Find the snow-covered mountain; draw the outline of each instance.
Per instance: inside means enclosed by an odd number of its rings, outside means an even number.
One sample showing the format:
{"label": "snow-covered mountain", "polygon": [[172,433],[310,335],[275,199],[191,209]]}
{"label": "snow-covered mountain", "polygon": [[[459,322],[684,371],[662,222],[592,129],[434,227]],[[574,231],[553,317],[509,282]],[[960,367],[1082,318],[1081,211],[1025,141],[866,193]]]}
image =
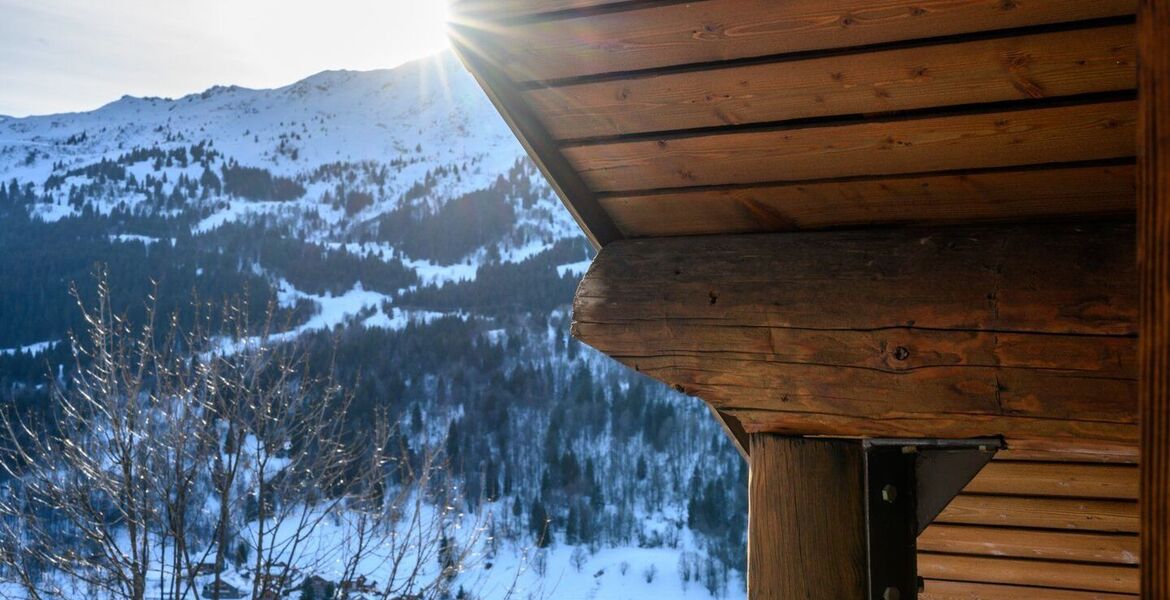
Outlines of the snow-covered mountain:
{"label": "snow-covered mountain", "polygon": [[[84,327],[68,294],[71,281],[84,288],[94,261],[107,264],[117,302],[132,314],[158,281],[164,308],[178,307],[192,290],[205,299],[247,293],[275,299],[289,325],[276,336],[320,348],[336,344],[342,375],[361,380],[357,405],[385,407],[425,423],[413,445],[444,439],[449,452],[472,457],[455,466],[475,506],[508,525],[492,577],[518,577],[523,587],[569,598],[704,597],[724,595],[741,587],[744,467],[700,403],[640,378],[569,338],[567,305],[592,253],[568,214],[470,75],[450,52],[388,71],[322,73],[272,91],[221,86],[177,99],[125,97],[91,112],[0,119],[0,353],[0,401],[35,412],[45,405],[44,363],[60,376],[68,367],[67,333]],[[547,513],[551,545],[540,550],[540,569],[525,568],[515,557],[534,551],[528,525]],[[226,340],[227,352],[251,340]]]}
{"label": "snow-covered mountain", "polygon": [[[365,72],[327,71],[275,90],[256,90],[221,86],[177,99],[126,97],[90,112],[0,120],[0,181],[21,192],[30,217],[45,223],[89,213],[189,219],[185,227],[196,235],[230,224],[263,221],[289,227],[300,239],[357,256],[390,255],[416,274],[418,285],[472,280],[479,265],[490,256],[514,264],[580,234],[474,80],[450,51],[391,70]],[[437,253],[411,248],[396,248],[389,225],[377,221],[389,213],[411,211],[414,217],[435,216],[450,201],[492,188],[504,176],[525,187],[526,198],[506,198],[513,215],[507,229],[455,256],[452,250]],[[308,326],[325,329],[363,308],[380,307],[389,298],[358,287],[328,295],[306,294],[282,279],[277,283],[283,300],[313,299],[325,315]],[[270,196],[250,184],[256,175],[294,189],[290,194]],[[110,231],[113,241],[152,243],[158,239],[137,230]],[[370,322],[404,324],[403,318],[392,311]],[[582,255],[561,270],[582,271]],[[6,345],[16,348],[49,341],[36,339]],[[463,235],[436,227],[433,235]],[[231,173],[243,181],[232,190]]]}
{"label": "snow-covered mountain", "polygon": [[45,180],[55,164],[70,168],[117,157],[133,147],[170,148],[212,139],[220,152],[244,165],[261,166],[281,175],[294,175],[331,162],[380,161],[407,154],[421,166],[469,162],[481,165],[483,177],[469,179],[464,190],[509,167],[522,153],[505,124],[452,53],[447,52],[391,70],[365,72],[327,71],[275,90],[256,90],[233,86],[220,86],[176,99],[126,97],[90,112],[3,119],[0,128],[0,179]]}
{"label": "snow-covered mountain", "polygon": [[[431,199],[451,198],[489,185],[524,155],[522,150],[480,89],[451,52],[389,70],[367,72],[327,71],[275,90],[254,90],[234,86],[216,87],[177,99],[126,97],[90,112],[0,120],[0,181],[14,180],[42,185],[56,174],[65,179],[34,207],[41,219],[52,220],[81,211],[68,208],[68,187],[90,183],[90,177],[65,175],[70,171],[117,159],[136,149],[158,149],[165,152],[202,143],[212,145],[223,161],[267,170],[275,175],[296,178],[331,164],[385,163],[397,158],[394,173],[377,192],[377,203],[366,210],[367,216],[393,208],[386,203],[432,176]],[[194,165],[157,167],[145,159],[126,166],[140,181],[147,173],[165,173],[172,183],[184,174],[197,179],[203,169]],[[305,196],[312,203],[327,183],[318,181]],[[434,175],[437,170],[459,166],[459,176]],[[117,194],[116,198],[135,209],[135,195]],[[97,209],[109,211],[109,205],[97,204]]]}

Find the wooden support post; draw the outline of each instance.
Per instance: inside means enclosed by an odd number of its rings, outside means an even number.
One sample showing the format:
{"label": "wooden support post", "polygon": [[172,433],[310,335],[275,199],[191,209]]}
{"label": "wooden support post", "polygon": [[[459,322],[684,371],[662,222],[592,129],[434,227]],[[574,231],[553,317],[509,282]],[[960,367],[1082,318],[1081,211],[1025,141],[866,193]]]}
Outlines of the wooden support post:
{"label": "wooden support post", "polygon": [[866,533],[864,510],[864,453],[861,443],[854,441],[801,439],[768,434],[752,434],[750,442],[748,596],[750,600],[804,599],[863,600],[867,598]]}
{"label": "wooden support post", "polygon": [[1170,600],[1170,0],[1141,0],[1138,13],[1139,87],[1138,201],[1139,239],[1138,259],[1141,283],[1141,323],[1139,347],[1139,404],[1141,423],[1141,597],[1148,600]]}

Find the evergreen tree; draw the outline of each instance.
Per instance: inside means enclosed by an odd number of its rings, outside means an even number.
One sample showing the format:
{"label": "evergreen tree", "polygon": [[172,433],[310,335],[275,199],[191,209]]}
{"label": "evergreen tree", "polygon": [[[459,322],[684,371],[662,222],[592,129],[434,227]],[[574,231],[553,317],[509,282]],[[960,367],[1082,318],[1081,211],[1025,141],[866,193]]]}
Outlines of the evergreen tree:
{"label": "evergreen tree", "polygon": [[413,407],[411,414],[411,430],[415,435],[422,433],[423,425],[422,415],[420,406],[416,403]]}
{"label": "evergreen tree", "polygon": [[529,524],[529,528],[537,543],[538,547],[545,548],[551,546],[553,539],[553,534],[549,517],[542,498],[537,498],[533,503],[530,511]]}

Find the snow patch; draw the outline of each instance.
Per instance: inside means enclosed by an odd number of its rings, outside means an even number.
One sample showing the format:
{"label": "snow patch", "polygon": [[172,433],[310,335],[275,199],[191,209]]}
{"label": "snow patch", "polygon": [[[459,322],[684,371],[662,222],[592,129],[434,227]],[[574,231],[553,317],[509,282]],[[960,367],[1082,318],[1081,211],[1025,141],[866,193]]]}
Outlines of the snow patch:
{"label": "snow patch", "polygon": [[558,275],[562,277],[566,276],[568,274],[575,276],[580,276],[584,274],[592,263],[591,258],[578,262],[560,265],[557,268]]}

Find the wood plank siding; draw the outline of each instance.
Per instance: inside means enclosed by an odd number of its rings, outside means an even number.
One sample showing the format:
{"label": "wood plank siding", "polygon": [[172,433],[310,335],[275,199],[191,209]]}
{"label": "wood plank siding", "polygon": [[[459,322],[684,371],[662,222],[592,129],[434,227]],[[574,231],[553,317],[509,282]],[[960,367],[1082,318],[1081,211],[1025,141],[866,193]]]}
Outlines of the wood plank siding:
{"label": "wood plank siding", "polygon": [[927,579],[922,600],[1102,599],[1137,598],[1139,577],[1139,513],[1136,498],[1139,479],[1137,464],[1110,462],[1093,463],[1022,460],[1007,450],[986,467],[918,538],[919,574]]}

